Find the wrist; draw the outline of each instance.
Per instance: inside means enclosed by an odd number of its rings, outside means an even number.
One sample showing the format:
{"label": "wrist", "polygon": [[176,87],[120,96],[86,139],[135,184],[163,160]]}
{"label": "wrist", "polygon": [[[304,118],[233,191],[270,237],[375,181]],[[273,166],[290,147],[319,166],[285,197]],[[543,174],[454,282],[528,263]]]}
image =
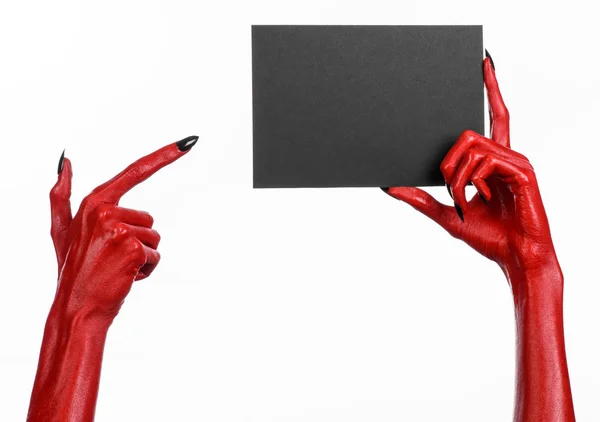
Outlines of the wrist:
{"label": "wrist", "polygon": [[101,318],[91,309],[84,307],[75,308],[71,307],[57,296],[50,310],[47,321],[47,326],[54,330],[69,333],[69,335],[78,335],[105,336],[113,320],[106,320]]}
{"label": "wrist", "polygon": [[531,306],[539,302],[551,304],[554,303],[562,307],[563,288],[564,282],[563,274],[555,254],[553,253],[548,253],[542,259],[538,259],[534,262],[517,262],[512,265],[501,266],[512,289],[516,306]]}
{"label": "wrist", "polygon": [[91,293],[83,288],[90,280],[83,280],[72,274],[64,270],[59,281],[59,286],[50,311],[49,318],[62,324],[71,325],[75,328],[84,328],[98,332],[107,331],[118,311],[110,312],[106,309],[102,309]]}

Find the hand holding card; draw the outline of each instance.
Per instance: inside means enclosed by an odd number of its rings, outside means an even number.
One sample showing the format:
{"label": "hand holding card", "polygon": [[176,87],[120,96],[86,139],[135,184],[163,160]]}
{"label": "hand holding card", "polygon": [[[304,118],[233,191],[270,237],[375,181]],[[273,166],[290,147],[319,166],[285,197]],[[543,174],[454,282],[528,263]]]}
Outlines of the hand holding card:
{"label": "hand holding card", "polygon": [[[533,168],[526,157],[510,149],[509,113],[503,101],[497,82],[494,65],[489,56],[484,61],[484,79],[490,107],[491,140],[469,130],[463,132],[440,165],[449,191],[455,202],[454,206],[443,205],[423,190],[411,187],[383,188],[389,195],[407,203],[439,224],[453,236],[465,242],[481,254],[498,263],[507,277],[514,295],[517,323],[517,377],[515,421],[575,421],[564,343],[563,318],[563,277],[553,246],[549,226]],[[468,201],[465,195],[465,188],[471,181],[479,193]]]}

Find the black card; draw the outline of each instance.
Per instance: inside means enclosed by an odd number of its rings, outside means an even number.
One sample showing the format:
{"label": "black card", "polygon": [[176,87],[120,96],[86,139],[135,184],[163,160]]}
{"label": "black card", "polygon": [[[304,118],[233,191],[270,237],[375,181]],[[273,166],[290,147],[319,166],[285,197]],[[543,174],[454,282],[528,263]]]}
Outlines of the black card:
{"label": "black card", "polygon": [[253,151],[255,188],[294,187],[368,187],[444,185],[439,166],[443,158],[463,130],[470,129],[483,134],[484,126],[483,53],[482,26],[252,26],[253,85]]}

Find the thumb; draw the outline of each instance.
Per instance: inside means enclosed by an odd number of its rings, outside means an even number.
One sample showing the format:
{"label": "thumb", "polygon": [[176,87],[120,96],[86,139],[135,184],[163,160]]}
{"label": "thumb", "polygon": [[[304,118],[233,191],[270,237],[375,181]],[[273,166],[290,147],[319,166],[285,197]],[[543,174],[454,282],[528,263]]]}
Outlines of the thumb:
{"label": "thumb", "polygon": [[411,187],[393,187],[389,188],[382,188],[382,190],[391,196],[408,204],[437,223],[451,233],[458,220],[454,208],[448,206],[441,203],[428,193],[419,188]]}
{"label": "thumb", "polygon": [[72,220],[72,215],[70,201],[71,191],[72,169],[70,160],[64,157],[64,150],[59,162],[58,171],[58,180],[50,192],[51,218],[51,235],[54,245],[60,270],[62,268],[68,247],[66,236]]}

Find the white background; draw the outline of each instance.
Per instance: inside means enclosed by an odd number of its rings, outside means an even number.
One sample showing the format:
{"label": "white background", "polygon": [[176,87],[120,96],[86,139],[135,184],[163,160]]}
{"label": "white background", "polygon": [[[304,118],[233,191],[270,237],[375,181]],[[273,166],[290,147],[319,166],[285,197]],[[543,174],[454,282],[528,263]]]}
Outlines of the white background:
{"label": "white background", "polygon": [[[599,239],[597,170],[600,69],[597,16],[592,2],[456,1],[330,1],[142,1],[4,1],[0,7],[1,268],[0,321],[0,420],[10,422],[25,419],[46,315],[55,291],[55,258],[49,234],[49,191],[55,180],[58,157],[65,146],[74,168],[73,204],[135,159],[171,142],[196,133],[202,138],[191,153],[128,194],[121,205],[151,211],[162,235],[162,262],[150,279],[136,284],[108,335],[97,412],[97,421],[511,421],[514,383],[514,321],[511,294],[500,270],[415,211],[375,189],[252,190],[250,24],[484,24],[484,43],[495,59],[499,81],[512,116],[512,146],[529,157],[536,168],[565,278],[565,320],[569,366],[578,420],[599,421],[600,371],[600,289],[597,276]],[[448,202],[444,188],[429,191]]]}

